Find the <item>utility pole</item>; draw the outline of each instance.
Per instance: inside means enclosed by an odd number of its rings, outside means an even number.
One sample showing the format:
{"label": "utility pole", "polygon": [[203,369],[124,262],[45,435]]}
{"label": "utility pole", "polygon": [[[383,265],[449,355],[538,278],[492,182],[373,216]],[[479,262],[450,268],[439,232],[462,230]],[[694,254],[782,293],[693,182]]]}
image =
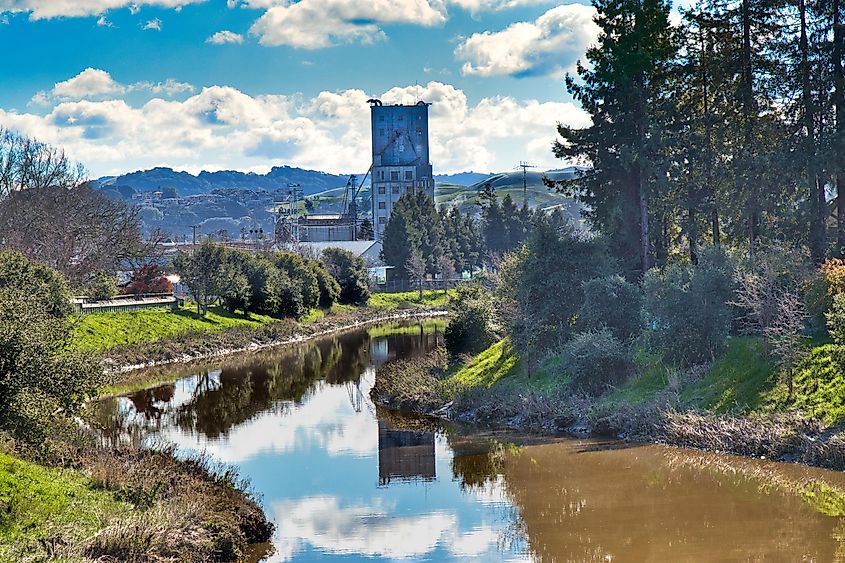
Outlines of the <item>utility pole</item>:
{"label": "utility pole", "polygon": [[523,204],[527,206],[527,168],[535,168],[536,166],[530,164],[524,161],[520,161],[516,168],[521,168],[523,173]]}
{"label": "utility pole", "polygon": [[192,233],[192,251],[195,246],[196,246],[197,238],[197,229],[201,226],[199,225],[191,225]]}

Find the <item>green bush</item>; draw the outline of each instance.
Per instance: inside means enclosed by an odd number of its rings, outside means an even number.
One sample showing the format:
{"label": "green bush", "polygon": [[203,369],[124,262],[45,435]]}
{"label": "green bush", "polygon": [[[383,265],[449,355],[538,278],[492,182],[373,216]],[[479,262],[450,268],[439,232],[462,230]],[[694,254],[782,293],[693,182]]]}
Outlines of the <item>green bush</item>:
{"label": "green bush", "polygon": [[598,395],[628,379],[633,374],[634,364],[629,348],[607,328],[595,331],[578,333],[563,347],[562,354],[566,371],[571,378],[571,383],[575,388],[592,395]]}
{"label": "green bush", "polygon": [[445,346],[452,356],[464,353],[475,354],[486,349],[498,339],[494,325],[494,307],[492,294],[479,285],[457,286],[454,295],[450,298],[449,307],[452,316],[444,334]]}
{"label": "green bush", "polygon": [[88,291],[88,296],[98,301],[106,301],[115,297],[118,293],[115,276],[107,272],[103,271],[97,273],[94,279],[89,286]]}
{"label": "green bush", "polygon": [[326,309],[331,308],[334,303],[338,300],[341,292],[340,286],[338,282],[320,261],[311,260],[309,265],[317,279],[319,290],[319,307]]}
{"label": "green bush", "polygon": [[57,317],[63,317],[73,312],[71,298],[66,281],[60,273],[40,263],[28,260],[22,253],[11,251],[0,251],[0,289],[16,289],[29,292],[44,308],[47,314]]}
{"label": "green bush", "polygon": [[584,301],[579,310],[577,324],[578,329],[583,332],[596,331],[606,327],[614,336],[623,341],[629,341],[638,336],[641,330],[641,312],[643,299],[641,289],[618,275],[590,279],[583,284]]}
{"label": "green bush", "polygon": [[337,248],[327,248],[322,254],[321,258],[327,269],[340,286],[340,293],[338,299],[341,304],[361,305],[366,304],[370,297],[368,272],[364,259],[349,251]]}
{"label": "green bush", "polygon": [[546,224],[538,224],[532,237],[520,250],[506,255],[499,270],[499,285],[497,291],[497,312],[518,351],[529,364],[568,341],[574,330],[573,322],[584,300],[583,283],[587,280],[617,273],[617,267],[601,241],[578,232],[572,226],[556,231]]}
{"label": "green bush", "polygon": [[[275,252],[273,256],[273,262],[277,268],[286,274],[295,286],[302,302],[297,308],[301,308],[303,313],[318,306],[320,301],[320,289],[317,277],[305,258],[290,252]],[[293,298],[291,293],[289,298]]]}
{"label": "green bush", "polygon": [[304,316],[310,308],[305,306],[305,302],[302,291],[302,286],[298,280],[292,279],[285,270],[277,270],[277,275],[275,283],[275,299],[278,307],[276,313],[281,316],[290,317],[298,319]]}
{"label": "green bush", "polygon": [[826,314],[827,325],[828,331],[836,344],[842,345],[845,344],[845,293],[841,293],[833,296],[833,304],[831,308]]}
{"label": "green bush", "polygon": [[[6,431],[16,439],[35,446],[42,444],[49,429],[55,427],[57,416],[71,416],[77,413],[86,397],[96,391],[96,381],[101,372],[91,356],[73,352],[71,346],[71,325],[62,310],[65,304],[48,291],[32,291],[33,280],[61,290],[65,287],[60,274],[44,266],[30,262],[21,256],[0,252],[0,430]],[[13,276],[5,277],[9,271]],[[66,296],[66,291],[58,296]]]}
{"label": "green bush", "polygon": [[656,350],[662,353],[666,361],[683,367],[708,362],[724,350],[731,323],[731,307],[729,303],[733,296],[733,266],[726,254],[716,249],[701,253],[698,267],[688,264],[672,264],[662,270],[654,269],[647,273],[644,285],[645,300],[644,313],[649,343]]}

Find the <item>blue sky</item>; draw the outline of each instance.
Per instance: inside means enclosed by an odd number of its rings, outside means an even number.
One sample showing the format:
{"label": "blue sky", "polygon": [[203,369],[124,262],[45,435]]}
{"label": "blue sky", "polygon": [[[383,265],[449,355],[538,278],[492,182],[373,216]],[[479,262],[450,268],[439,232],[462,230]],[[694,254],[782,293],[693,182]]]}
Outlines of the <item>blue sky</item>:
{"label": "blue sky", "polygon": [[195,172],[205,168],[265,171],[272,165],[288,164],[338,172],[362,172],[369,164],[367,97],[376,96],[392,102],[432,101],[432,160],[437,172],[506,170],[526,159],[548,167],[563,165],[549,153],[557,121],[581,125],[587,120],[564,90],[562,78],[597,35],[590,7],[576,3],[553,3],[535,0],[230,0],[0,0],[0,49],[13,55],[3,61],[0,94],[0,124],[64,147],[96,176],[162,165]]}

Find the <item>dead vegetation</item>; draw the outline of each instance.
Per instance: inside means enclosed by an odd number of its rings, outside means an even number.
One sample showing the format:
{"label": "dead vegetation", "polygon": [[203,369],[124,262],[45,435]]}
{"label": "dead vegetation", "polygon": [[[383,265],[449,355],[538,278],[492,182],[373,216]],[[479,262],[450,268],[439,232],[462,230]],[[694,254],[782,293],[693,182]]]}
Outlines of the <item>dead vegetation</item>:
{"label": "dead vegetation", "polygon": [[200,455],[180,457],[171,446],[148,449],[131,448],[107,449],[86,444],[81,446],[65,462],[89,477],[91,489],[111,492],[116,500],[125,503],[129,509],[104,519],[96,533],[82,541],[69,541],[58,535],[50,540],[53,557],[102,562],[111,561],[140,562],[229,562],[241,560],[253,545],[266,542],[271,538],[274,527],[248,489],[248,483],[239,478],[234,468],[215,463],[209,457]]}
{"label": "dead vegetation", "polygon": [[447,385],[448,355],[444,348],[439,348],[424,356],[412,359],[392,361],[380,367],[371,395],[376,403],[400,410],[422,413],[431,413],[443,407],[451,400],[453,394]]}

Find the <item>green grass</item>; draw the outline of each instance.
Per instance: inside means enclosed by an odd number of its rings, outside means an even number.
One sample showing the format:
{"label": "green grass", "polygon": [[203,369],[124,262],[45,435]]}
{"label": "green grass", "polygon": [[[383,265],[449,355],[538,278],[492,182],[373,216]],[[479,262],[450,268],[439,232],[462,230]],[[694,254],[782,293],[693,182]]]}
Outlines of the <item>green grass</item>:
{"label": "green grass", "polygon": [[253,314],[248,318],[238,314],[234,314],[219,308],[211,308],[207,316],[203,318],[187,308],[173,309],[148,309],[136,311],[100,313],[91,314],[79,317],[74,328],[74,340],[77,348],[81,350],[107,350],[118,346],[151,342],[191,332],[206,332],[219,331],[239,326],[256,326],[273,321],[271,316]]}
{"label": "green grass", "polygon": [[758,410],[764,406],[767,395],[777,382],[777,373],[770,359],[766,357],[762,340],[751,337],[733,337],[729,339],[727,349],[702,379],[686,387],[681,394],[681,404],[720,413],[746,413]]}
{"label": "green grass", "polygon": [[827,425],[839,425],[845,422],[845,374],[834,358],[835,345],[827,343],[812,347],[807,355],[799,365],[794,374],[794,385],[792,402],[788,400],[788,390],[785,382],[780,382],[767,396],[772,410],[797,409],[806,414],[820,420]]}
{"label": "green grass", "polygon": [[47,559],[47,553],[43,553],[45,542],[61,535],[65,540],[80,541],[103,527],[105,522],[112,517],[128,513],[131,509],[130,505],[116,501],[111,493],[92,488],[90,481],[81,473],[71,470],[61,470],[48,468],[21,460],[5,454],[0,454],[0,561],[18,561],[26,556],[42,560]]}
{"label": "green grass", "polygon": [[652,399],[660,392],[665,389],[668,383],[668,372],[658,356],[647,352],[643,350],[639,350],[634,357],[638,373],[631,379],[602,398],[602,402],[609,406],[617,404],[635,405],[645,403]]}
{"label": "green grass", "polygon": [[442,290],[424,290],[422,299],[419,298],[419,291],[414,291],[391,293],[373,293],[370,298],[368,306],[375,309],[390,310],[429,307],[446,307],[448,304],[449,295],[453,293],[453,289],[445,292]]}
{"label": "green grass", "polygon": [[495,343],[472,359],[467,365],[463,366],[451,376],[452,381],[465,388],[491,387],[506,377],[518,374],[521,370],[520,359],[508,338]]}

